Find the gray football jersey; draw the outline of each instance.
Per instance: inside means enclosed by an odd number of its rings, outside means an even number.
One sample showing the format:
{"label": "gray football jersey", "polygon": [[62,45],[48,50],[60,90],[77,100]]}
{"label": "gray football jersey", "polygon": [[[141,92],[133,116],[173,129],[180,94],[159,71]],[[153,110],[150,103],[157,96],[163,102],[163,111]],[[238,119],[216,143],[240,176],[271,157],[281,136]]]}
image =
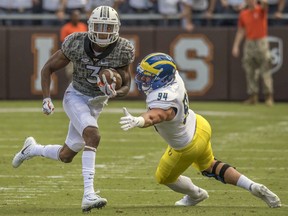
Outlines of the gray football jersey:
{"label": "gray football jersey", "polygon": [[80,33],[74,33],[66,37],[65,41],[63,43],[61,48],[63,53],[73,64],[74,69],[73,72],[73,79],[72,83],[74,88],[80,92],[86,95],[94,97],[98,96],[103,94],[98,87],[96,81],[98,74],[101,69],[108,68],[117,68],[121,67],[126,66],[133,62],[135,57],[135,52],[134,47],[131,42],[126,39],[120,37],[115,43],[109,45],[105,51],[99,55],[95,56],[91,46],[91,42],[88,37],[88,33],[86,32]]}

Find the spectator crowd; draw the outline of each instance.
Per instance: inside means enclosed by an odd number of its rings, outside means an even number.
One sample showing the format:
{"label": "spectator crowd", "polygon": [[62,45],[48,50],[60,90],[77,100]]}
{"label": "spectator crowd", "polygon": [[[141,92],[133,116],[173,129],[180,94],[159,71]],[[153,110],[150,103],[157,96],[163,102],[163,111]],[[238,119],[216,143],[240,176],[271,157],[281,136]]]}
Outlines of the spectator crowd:
{"label": "spectator crowd", "polygon": [[[41,25],[60,26],[67,22],[70,16],[72,11],[76,9],[80,11],[82,16],[83,21],[87,19],[94,8],[98,6],[105,5],[113,7],[117,10],[120,16],[125,14],[134,15],[132,14],[153,15],[161,15],[162,19],[154,19],[150,16],[146,16],[148,19],[122,19],[123,24],[130,26],[140,25],[175,26],[181,26],[188,31],[192,31],[196,26],[236,26],[239,12],[246,7],[246,0],[0,0],[0,25],[10,26],[11,25]],[[276,25],[288,25],[288,13],[287,0],[267,0],[268,4],[269,20],[269,26]],[[35,18],[30,15],[41,15]]]}

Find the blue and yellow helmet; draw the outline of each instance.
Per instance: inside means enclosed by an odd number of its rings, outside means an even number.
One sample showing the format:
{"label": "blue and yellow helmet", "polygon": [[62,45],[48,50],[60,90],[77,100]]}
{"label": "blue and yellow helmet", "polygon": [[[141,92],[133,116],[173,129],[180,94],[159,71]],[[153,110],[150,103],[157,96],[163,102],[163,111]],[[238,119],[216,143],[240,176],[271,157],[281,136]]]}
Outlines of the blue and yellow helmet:
{"label": "blue and yellow helmet", "polygon": [[176,69],[176,65],[173,59],[168,55],[164,53],[153,53],[146,56],[137,67],[136,72],[135,81],[138,87],[139,91],[142,91],[147,94],[153,90],[160,88],[169,84],[172,83],[175,78]]}

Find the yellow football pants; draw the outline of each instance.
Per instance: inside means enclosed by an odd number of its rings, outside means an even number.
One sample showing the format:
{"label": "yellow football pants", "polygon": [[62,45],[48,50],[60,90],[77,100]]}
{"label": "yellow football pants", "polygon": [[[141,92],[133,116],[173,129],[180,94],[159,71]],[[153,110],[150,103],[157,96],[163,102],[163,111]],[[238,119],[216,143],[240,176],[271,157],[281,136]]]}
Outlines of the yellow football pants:
{"label": "yellow football pants", "polygon": [[184,149],[176,150],[168,146],[165,152],[161,158],[156,172],[156,179],[158,183],[163,184],[167,184],[175,182],[182,173],[191,165],[200,171],[202,171],[210,167],[214,159],[213,153],[210,140],[211,136],[211,129],[210,125],[207,120],[200,115],[196,114],[196,130],[194,136],[192,140]]}

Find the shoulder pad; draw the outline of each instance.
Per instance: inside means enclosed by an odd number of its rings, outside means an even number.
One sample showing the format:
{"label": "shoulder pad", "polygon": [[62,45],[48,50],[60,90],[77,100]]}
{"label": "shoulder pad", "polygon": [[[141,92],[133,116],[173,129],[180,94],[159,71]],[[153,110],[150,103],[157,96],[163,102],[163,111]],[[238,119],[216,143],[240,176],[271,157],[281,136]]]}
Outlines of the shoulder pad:
{"label": "shoulder pad", "polygon": [[133,44],[128,40],[124,38],[120,37],[119,37],[117,45],[117,49],[120,50],[121,50],[121,55],[123,60],[124,65],[128,65],[134,61],[135,55],[135,49]]}
{"label": "shoulder pad", "polygon": [[148,93],[146,100],[148,107],[153,108],[158,108],[167,109],[175,106],[176,100],[178,97],[178,93],[176,90],[174,85],[170,85],[172,86],[169,86],[152,91],[149,95]]}
{"label": "shoulder pad", "polygon": [[73,49],[79,49],[79,44],[82,44],[79,42],[83,41],[86,34],[87,33],[79,32],[75,32],[77,33],[73,33],[67,36],[63,42],[61,48],[62,52],[67,56],[69,55],[68,52],[70,52],[72,48]]}
{"label": "shoulder pad", "polygon": [[174,84],[164,87],[157,89],[153,91],[147,95],[147,100],[151,101],[155,100],[170,101],[174,101],[178,96],[178,91],[177,93],[178,85],[179,84],[174,83]]}

